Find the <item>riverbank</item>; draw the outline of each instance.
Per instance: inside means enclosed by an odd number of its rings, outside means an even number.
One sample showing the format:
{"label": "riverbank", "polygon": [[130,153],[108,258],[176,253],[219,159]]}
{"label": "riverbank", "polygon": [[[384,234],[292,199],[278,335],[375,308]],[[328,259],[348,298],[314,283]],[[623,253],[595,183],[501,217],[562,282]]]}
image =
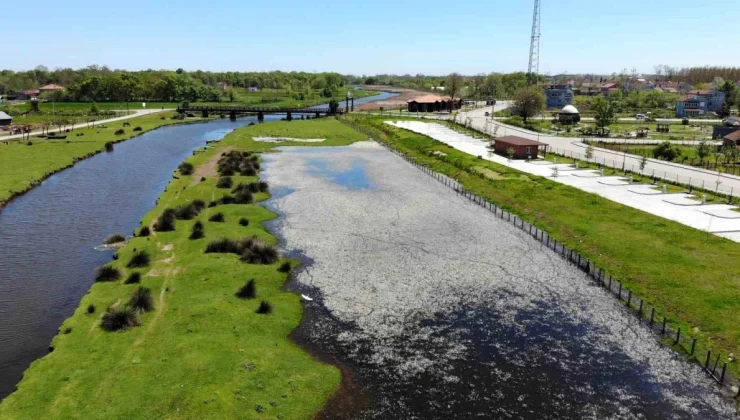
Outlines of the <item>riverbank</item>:
{"label": "riverbank", "polygon": [[550,233],[553,239],[579,252],[610,273],[661,313],[666,315],[671,324],[679,326],[684,332],[699,339],[698,348],[714,352],[719,351],[729,370],[737,376],[740,372],[737,361],[726,359],[729,353],[740,354],[740,329],[736,328],[740,321],[740,290],[735,273],[740,272],[740,245],[725,239],[712,236],[695,229],[615,203],[604,198],[472,156],[424,136],[384,124],[386,118],[350,116],[349,120],[373,133],[373,137],[400,151],[409,154],[434,170],[457,179],[466,189],[495,203]]}
{"label": "riverbank", "polygon": [[27,141],[10,140],[7,144],[0,144],[0,211],[9,201],[29,191],[54,174],[72,166],[77,162],[105,151],[107,143],[115,144],[132,138],[160,127],[177,124],[207,121],[207,119],[193,118],[182,120],[172,119],[173,113],[164,112],[108,123],[101,127],[95,125],[89,128],[79,128],[64,134],[67,139],[53,140],[44,139],[33,136]]}
{"label": "riverbank", "polygon": [[[258,204],[218,204],[208,207],[189,220],[176,220],[174,231],[160,232],[153,228],[151,237],[138,236],[117,252],[118,259],[109,265],[121,271],[120,280],[94,283],[73,316],[66,320],[52,343],[54,351],[31,365],[16,391],[0,403],[0,418],[202,418],[309,418],[316,414],[339,386],[340,375],[337,369],[315,361],[288,338],[301,320],[302,308],[299,296],[282,290],[288,274],[279,270],[284,262],[297,263],[283,259],[267,264],[244,263],[234,254],[204,253],[206,246],[214,239],[256,237],[270,245],[278,240],[266,231],[264,223],[276,216]],[[164,210],[201,201],[217,203],[232,190],[217,187],[218,176],[214,162],[225,151],[269,151],[277,144],[252,141],[252,137],[267,135],[326,139],[317,145],[346,145],[367,137],[331,119],[270,123],[240,128],[186,160],[194,166],[194,176],[177,173],[153,210],[142,219],[142,226],[152,227]],[[124,307],[139,286],[150,289],[154,310],[139,315],[139,326],[115,333],[102,330],[99,322],[108,307]],[[143,268],[127,268],[135,252],[147,251],[151,262]],[[256,299],[241,299],[235,295],[251,278],[256,282]],[[232,188],[242,183],[258,182],[258,176],[232,175]],[[196,221],[204,225],[204,238],[189,239]],[[271,304],[271,314],[256,314],[263,300]],[[140,283],[125,284],[134,271],[141,276]],[[256,203],[269,197],[268,192],[254,193]],[[294,142],[285,144],[308,146],[317,144]],[[210,220],[223,213],[224,222]],[[91,304],[95,312],[88,313]]]}

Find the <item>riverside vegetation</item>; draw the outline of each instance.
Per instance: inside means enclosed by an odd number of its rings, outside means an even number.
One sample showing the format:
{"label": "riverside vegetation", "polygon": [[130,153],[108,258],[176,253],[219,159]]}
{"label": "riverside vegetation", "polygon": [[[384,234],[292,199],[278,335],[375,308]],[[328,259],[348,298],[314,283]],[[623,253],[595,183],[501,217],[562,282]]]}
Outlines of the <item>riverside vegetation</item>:
{"label": "riverside vegetation", "polygon": [[[28,191],[53,174],[74,165],[78,161],[103,151],[113,151],[114,144],[163,126],[182,123],[183,120],[172,119],[173,113],[158,113],[110,123],[105,127],[79,128],[69,132],[66,140],[50,140],[32,136],[29,141],[11,140],[6,144],[0,144],[0,208],[11,199]],[[203,121],[199,118],[190,118],[186,122]]]}
{"label": "riverside vegetation", "polygon": [[[702,347],[720,351],[725,361],[730,353],[740,354],[740,253],[740,246],[736,243],[614,202],[544,178],[526,174],[499,164],[472,156],[425,136],[390,126],[384,123],[389,118],[349,115],[347,121],[397,150],[408,154],[434,170],[456,179],[469,191],[483,197],[548,232],[552,238],[583,255],[607,271],[661,312],[671,317],[670,321],[699,339]],[[737,359],[732,359],[727,367],[737,376],[740,372]]]}
{"label": "riverside vegetation", "polygon": [[[142,225],[116,255],[114,261],[98,270],[98,278],[75,312],[61,327],[52,344],[54,351],[30,365],[16,391],[0,403],[0,419],[55,418],[129,418],[210,419],[235,418],[312,418],[337,389],[341,378],[338,369],[316,361],[288,339],[303,314],[299,296],[283,291],[283,285],[296,262],[281,257],[275,248],[278,239],[268,233],[263,223],[277,216],[256,203],[269,198],[269,186],[258,180],[259,159],[253,152],[269,152],[276,144],[254,142],[251,137],[266,135],[299,138],[326,138],[325,145],[345,145],[368,138],[331,118],[308,121],[276,122],[241,128],[200,151],[187,160],[196,170],[189,176],[189,165],[182,165],[153,210],[142,219]],[[233,188],[217,188],[219,177],[229,172]],[[223,222],[208,221],[216,214],[223,214]],[[219,162],[217,171],[207,173],[211,163]]]}

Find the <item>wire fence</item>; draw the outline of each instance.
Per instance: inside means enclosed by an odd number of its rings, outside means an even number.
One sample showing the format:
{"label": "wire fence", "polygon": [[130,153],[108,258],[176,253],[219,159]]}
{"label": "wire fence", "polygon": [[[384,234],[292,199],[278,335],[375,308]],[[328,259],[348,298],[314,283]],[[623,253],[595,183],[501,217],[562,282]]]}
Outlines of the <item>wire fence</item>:
{"label": "wire fence", "polygon": [[[719,352],[714,352],[693,337],[677,323],[664,314],[660,314],[656,308],[643,298],[638,296],[607,272],[589,259],[551,237],[549,233],[528,222],[516,215],[478,195],[466,190],[463,185],[454,179],[431,169],[409,155],[399,151],[384,142],[375,140],[378,144],[405,160],[421,171],[454,191],[471,202],[484,208],[500,219],[508,222],[539,242],[582,271],[592,280],[607,290],[638,318],[639,322],[648,328],[676,350],[683,353],[691,360],[699,364],[708,375],[721,386],[734,383],[728,368],[728,363]],[[373,133],[347,121],[341,120],[347,124],[373,138]],[[740,398],[740,382],[738,382],[738,390],[734,398]]]}

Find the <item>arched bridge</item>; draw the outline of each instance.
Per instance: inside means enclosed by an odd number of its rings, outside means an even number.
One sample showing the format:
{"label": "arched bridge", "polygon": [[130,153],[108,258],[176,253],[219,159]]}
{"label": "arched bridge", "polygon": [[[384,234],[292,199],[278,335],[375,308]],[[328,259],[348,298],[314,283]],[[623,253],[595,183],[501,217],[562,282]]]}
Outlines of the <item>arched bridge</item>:
{"label": "arched bridge", "polygon": [[[330,114],[329,106],[299,107],[273,107],[253,106],[231,105],[194,105],[181,104],[176,111],[180,113],[193,113],[200,112],[203,117],[207,117],[211,114],[228,114],[232,120],[236,119],[237,115],[253,114],[257,114],[259,122],[264,120],[264,114],[285,113],[287,119],[291,120],[293,114],[313,114],[317,117]],[[336,112],[338,115],[344,113],[345,109],[340,107]]]}

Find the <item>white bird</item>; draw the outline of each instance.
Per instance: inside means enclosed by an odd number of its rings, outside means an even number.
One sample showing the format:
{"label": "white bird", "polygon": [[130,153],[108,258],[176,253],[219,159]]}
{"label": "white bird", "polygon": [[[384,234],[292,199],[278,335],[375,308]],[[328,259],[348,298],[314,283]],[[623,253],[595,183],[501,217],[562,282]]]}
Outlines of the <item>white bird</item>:
{"label": "white bird", "polygon": [[313,299],[308,296],[304,294],[301,294],[301,296],[304,300],[309,301],[313,301]]}

